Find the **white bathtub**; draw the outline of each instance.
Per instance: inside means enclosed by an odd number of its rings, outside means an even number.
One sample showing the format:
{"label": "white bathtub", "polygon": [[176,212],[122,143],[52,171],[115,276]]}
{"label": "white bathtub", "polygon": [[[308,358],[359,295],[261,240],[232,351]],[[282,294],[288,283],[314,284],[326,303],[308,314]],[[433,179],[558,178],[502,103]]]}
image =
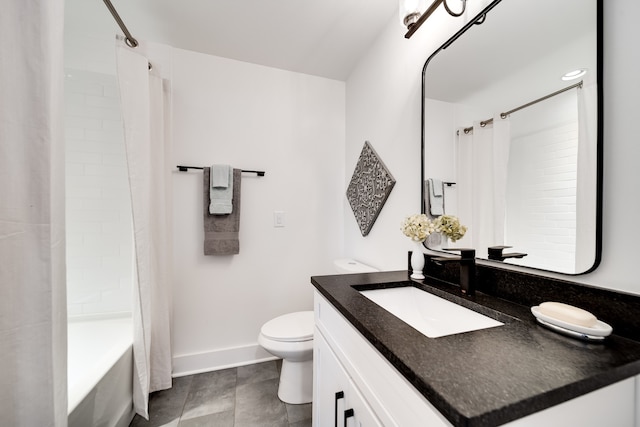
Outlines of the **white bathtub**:
{"label": "white bathtub", "polygon": [[68,405],[69,427],[87,427],[91,426],[120,427],[127,427],[134,416],[132,400],[133,367],[132,346],[132,317],[118,317],[95,320],[70,320],[68,324]]}

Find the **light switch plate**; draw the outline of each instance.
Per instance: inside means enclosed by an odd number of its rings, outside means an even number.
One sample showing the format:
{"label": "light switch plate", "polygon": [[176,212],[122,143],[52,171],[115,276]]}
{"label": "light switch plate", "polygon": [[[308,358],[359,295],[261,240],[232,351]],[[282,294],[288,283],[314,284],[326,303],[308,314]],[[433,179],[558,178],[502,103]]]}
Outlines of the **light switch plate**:
{"label": "light switch plate", "polygon": [[274,218],[274,227],[285,227],[285,221],[286,217],[284,211],[274,211],[273,220]]}

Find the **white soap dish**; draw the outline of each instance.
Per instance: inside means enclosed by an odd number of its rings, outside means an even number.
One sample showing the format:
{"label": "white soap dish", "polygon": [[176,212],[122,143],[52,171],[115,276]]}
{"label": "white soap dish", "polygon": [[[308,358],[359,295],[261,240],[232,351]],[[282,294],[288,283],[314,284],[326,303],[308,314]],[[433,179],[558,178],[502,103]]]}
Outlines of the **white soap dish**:
{"label": "white soap dish", "polygon": [[531,307],[531,311],[539,323],[556,331],[573,337],[587,340],[600,341],[612,333],[612,327],[606,323],[599,320],[592,326],[589,327],[570,323],[554,318],[544,315],[546,314],[541,313],[538,306]]}
{"label": "white soap dish", "polygon": [[537,318],[538,323],[552,330],[557,332],[571,337],[580,339],[590,341],[602,342],[605,338],[604,336],[596,336],[582,333],[567,329],[561,327],[547,322],[539,318]]}

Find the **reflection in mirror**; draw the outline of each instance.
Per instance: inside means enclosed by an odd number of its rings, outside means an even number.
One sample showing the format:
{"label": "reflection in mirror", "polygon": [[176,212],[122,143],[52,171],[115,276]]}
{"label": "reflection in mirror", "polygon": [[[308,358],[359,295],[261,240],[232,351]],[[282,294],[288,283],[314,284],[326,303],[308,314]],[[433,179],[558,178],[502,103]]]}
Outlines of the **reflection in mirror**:
{"label": "reflection in mirror", "polygon": [[[456,216],[470,229],[463,239],[452,245],[434,234],[426,243],[427,247],[436,250],[446,246],[475,248],[479,257],[507,263],[570,274],[584,273],[596,267],[600,259],[601,141],[599,30],[601,0],[538,0],[498,1],[487,6],[486,20],[480,25],[469,24],[426,61],[423,79],[423,211],[433,217],[443,213]],[[576,80],[562,80],[563,74],[574,70],[587,70]],[[489,247],[510,246],[501,250],[502,256],[489,256]]]}

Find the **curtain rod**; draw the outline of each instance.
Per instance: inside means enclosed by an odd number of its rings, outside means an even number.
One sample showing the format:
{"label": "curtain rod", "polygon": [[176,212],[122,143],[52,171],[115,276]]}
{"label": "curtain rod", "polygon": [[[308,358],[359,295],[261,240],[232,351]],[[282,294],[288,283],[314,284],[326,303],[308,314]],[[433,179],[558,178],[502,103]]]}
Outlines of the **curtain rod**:
{"label": "curtain rod", "polygon": [[[582,88],[583,84],[583,80],[573,85],[569,86],[547,95],[522,105],[506,112],[500,113],[500,117],[505,120],[510,114],[518,111],[550,98],[574,88]],[[493,118],[489,118],[491,119],[484,120],[480,122],[480,126],[483,127],[493,122]],[[462,129],[466,135],[473,130],[473,126]],[[459,131],[456,133],[459,134]]]}
{"label": "curtain rod", "polygon": [[[205,168],[203,167],[189,166],[185,166],[177,165],[178,170],[182,172],[186,172],[189,169],[195,169],[202,170]],[[243,174],[244,173],[254,173],[258,176],[265,176],[265,171],[247,170],[242,169]]]}
{"label": "curtain rod", "polygon": [[134,48],[138,46],[138,42],[131,34],[120,17],[114,6],[112,4],[110,0],[103,0],[106,6],[109,10],[115,20],[125,35],[125,41],[130,47]]}

